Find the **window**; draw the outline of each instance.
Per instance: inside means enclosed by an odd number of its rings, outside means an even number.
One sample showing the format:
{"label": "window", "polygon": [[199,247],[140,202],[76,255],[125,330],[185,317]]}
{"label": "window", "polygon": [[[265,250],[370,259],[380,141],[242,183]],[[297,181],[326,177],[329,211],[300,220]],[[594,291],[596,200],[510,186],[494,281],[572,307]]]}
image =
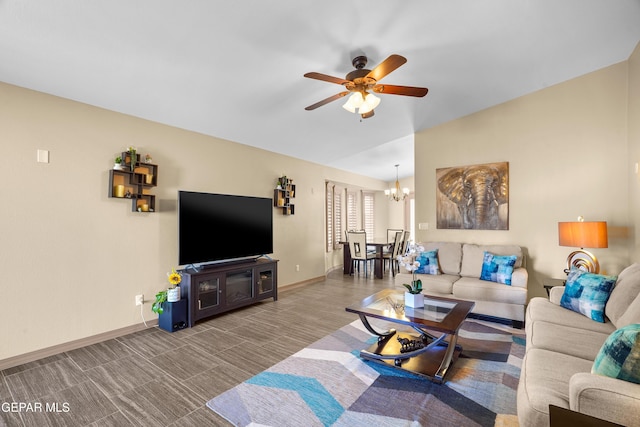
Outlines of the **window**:
{"label": "window", "polygon": [[407,199],[405,199],[405,230],[410,230],[410,238],[415,244],[417,237],[415,226],[415,194],[411,193]]}
{"label": "window", "polygon": [[342,222],[343,213],[342,210],[342,188],[335,186],[333,188],[333,196],[334,212],[333,217],[334,221],[333,228],[334,235],[333,244],[333,249],[340,249],[340,243],[339,243],[342,239],[342,229],[343,231]]}
{"label": "window", "polygon": [[331,252],[333,248],[333,239],[334,235],[333,228],[333,184],[327,182],[326,185],[326,243],[327,244],[326,249],[327,252]]}
{"label": "window", "polygon": [[342,189],[334,184],[327,181],[326,190],[326,233],[326,251],[330,252],[334,249],[340,248],[340,242],[342,238],[341,234],[343,229],[342,224],[343,211],[342,206]]}
{"label": "window", "polygon": [[347,190],[346,202],[347,204],[346,208],[347,226],[347,230],[357,230],[358,226],[357,225],[358,221],[357,220],[357,196],[356,192]]}
{"label": "window", "polygon": [[364,192],[364,190],[362,194],[363,204],[363,227],[369,240],[373,239],[375,235],[375,196],[373,192]]}

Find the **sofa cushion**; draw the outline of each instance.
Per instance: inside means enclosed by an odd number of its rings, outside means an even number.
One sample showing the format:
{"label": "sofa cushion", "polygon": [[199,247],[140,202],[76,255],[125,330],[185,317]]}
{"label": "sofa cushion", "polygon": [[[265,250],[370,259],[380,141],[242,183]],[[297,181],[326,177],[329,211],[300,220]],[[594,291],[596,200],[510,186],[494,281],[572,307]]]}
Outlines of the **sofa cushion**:
{"label": "sofa cushion", "polygon": [[511,279],[517,257],[514,255],[505,256],[495,255],[489,252],[485,252],[483,262],[480,278],[482,280],[490,281],[508,285],[511,285]]}
{"label": "sofa cushion", "polygon": [[415,273],[423,274],[438,275],[440,274],[440,270],[438,262],[438,249],[434,249],[434,250],[426,252],[420,252],[416,257],[416,261],[420,264]]}
{"label": "sofa cushion", "polygon": [[640,323],[640,295],[639,295],[629,304],[627,309],[622,316],[621,315],[615,325],[619,328],[632,324],[636,324]]}
{"label": "sofa cushion", "polygon": [[[453,289],[453,283],[459,279],[459,276],[455,275],[439,274],[441,275],[417,275],[416,278],[422,280],[422,292],[425,294],[434,294],[446,296],[451,296]],[[400,287],[404,283],[410,283],[412,279],[412,275],[407,273],[396,273],[395,283]]]}
{"label": "sofa cushion", "polygon": [[640,384],[640,324],[632,324],[618,329],[611,334],[604,343],[594,362],[592,369],[592,373],[606,376]]}
{"label": "sofa cushion", "polygon": [[605,332],[596,332],[572,327],[550,322],[544,320],[540,320],[533,323],[528,329],[529,332],[526,336],[527,344],[530,348],[538,348],[561,353],[592,361],[595,359],[603,344],[610,334]]}
{"label": "sofa cushion", "polygon": [[578,313],[566,309],[554,303],[543,297],[534,297],[529,301],[526,312],[525,327],[525,331],[527,336],[531,335],[533,325],[538,321],[546,321],[550,323],[562,325],[602,333],[607,335],[612,333],[616,328],[609,320],[604,323],[595,322],[588,318]]}
{"label": "sofa cushion", "polygon": [[525,305],[527,297],[527,292],[526,288],[506,286],[498,283],[481,280],[477,278],[462,277],[453,284],[453,296],[456,298],[485,301],[492,301],[502,303]]}
{"label": "sofa cushion", "polygon": [[617,278],[614,276],[607,276],[591,273],[578,269],[572,269],[568,275],[563,295],[559,304],[563,307],[582,314],[598,322],[604,322],[604,315],[605,305],[609,297]]}
{"label": "sofa cushion", "polygon": [[484,257],[484,252],[489,252],[496,255],[515,255],[517,258],[513,268],[521,267],[523,264],[523,257],[522,250],[519,246],[513,245],[486,245],[464,244],[462,247],[462,263],[460,269],[460,276],[480,278]]}
{"label": "sofa cushion", "polygon": [[640,293],[640,263],[634,263],[623,270],[619,275],[616,283],[605,308],[605,315],[618,327],[631,323],[629,318],[624,324],[619,324],[620,318],[626,313],[630,303],[636,299]]}
{"label": "sofa cushion", "polygon": [[424,251],[431,251],[437,249],[438,251],[438,260],[441,272],[445,274],[455,275],[459,275],[462,256],[462,244],[455,242],[428,242],[418,244],[424,248]]}
{"label": "sofa cushion", "polygon": [[548,408],[550,404],[569,409],[569,385],[571,377],[576,373],[589,372],[593,362],[563,354],[541,349],[531,348],[527,352],[523,360],[517,394],[517,412],[521,427],[528,427],[549,426]]}

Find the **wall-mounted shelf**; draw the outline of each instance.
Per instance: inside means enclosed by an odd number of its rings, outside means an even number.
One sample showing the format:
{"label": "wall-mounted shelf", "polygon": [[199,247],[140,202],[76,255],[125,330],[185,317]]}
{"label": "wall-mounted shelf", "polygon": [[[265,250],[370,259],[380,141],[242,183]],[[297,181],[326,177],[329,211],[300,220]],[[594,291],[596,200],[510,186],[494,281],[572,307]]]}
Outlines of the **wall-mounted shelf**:
{"label": "wall-mounted shelf", "polygon": [[295,196],[296,186],[292,182],[294,181],[286,177],[282,177],[278,179],[279,184],[278,185],[279,188],[274,189],[274,207],[281,209],[283,215],[295,215],[295,207],[292,201]]}
{"label": "wall-mounted shelf", "polygon": [[151,189],[157,186],[158,172],[158,166],[154,164],[141,162],[138,153],[133,160],[129,152],[122,152],[123,165],[121,169],[111,169],[109,172],[109,182],[108,197],[115,198],[128,199],[132,201],[132,212],[155,212],[156,208],[155,195],[151,194]]}

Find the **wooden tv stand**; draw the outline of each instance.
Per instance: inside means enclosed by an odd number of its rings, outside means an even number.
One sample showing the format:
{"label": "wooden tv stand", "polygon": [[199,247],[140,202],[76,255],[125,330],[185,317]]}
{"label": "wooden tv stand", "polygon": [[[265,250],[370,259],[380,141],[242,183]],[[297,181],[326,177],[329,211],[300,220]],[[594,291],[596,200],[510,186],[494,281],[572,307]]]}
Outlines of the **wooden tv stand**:
{"label": "wooden tv stand", "polygon": [[181,297],[188,300],[188,326],[192,327],[196,321],[270,298],[277,300],[277,260],[264,259],[260,258],[237,262],[210,265],[197,272],[182,270],[183,281],[181,285]]}

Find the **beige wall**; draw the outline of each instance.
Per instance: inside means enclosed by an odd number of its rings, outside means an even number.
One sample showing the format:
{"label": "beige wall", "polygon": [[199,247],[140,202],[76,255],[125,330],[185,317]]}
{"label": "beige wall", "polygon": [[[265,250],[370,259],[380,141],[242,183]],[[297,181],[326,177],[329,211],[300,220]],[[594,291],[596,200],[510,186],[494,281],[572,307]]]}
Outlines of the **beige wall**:
{"label": "beige wall", "polygon": [[[509,231],[439,230],[432,227],[427,231],[419,231],[418,240],[438,240],[480,243],[514,243],[525,247],[528,252],[528,269],[530,276],[530,296],[546,295],[541,283],[544,277],[562,277],[567,255],[574,249],[558,246],[557,225],[558,221],[571,221],[582,215],[589,220],[606,220],[612,232],[608,249],[592,250],[600,260],[602,271],[615,275],[630,262],[628,238],[620,236],[627,227],[634,227],[630,215],[637,221],[638,208],[630,209],[628,198],[631,171],[627,155],[629,145],[627,135],[628,63],[624,62],[563,83],[416,134],[415,176],[417,211],[416,221],[436,224],[435,168],[509,161],[510,176]],[[636,158],[640,160],[638,149],[637,127],[635,133]]]}
{"label": "beige wall", "polygon": [[[134,295],[143,293],[148,301],[166,285],[166,272],[177,264],[176,196],[179,189],[272,197],[277,177],[283,174],[293,178],[297,187],[295,215],[285,217],[274,211],[274,258],[279,259],[279,284],[285,286],[323,276],[326,270],[324,236],[324,184],[327,179],[382,191],[387,184],[376,180],[230,142],[174,128],[0,83],[0,138],[3,148],[0,163],[2,184],[0,265],[3,277],[0,284],[6,303],[0,311],[0,361],[10,357],[141,323],[140,310],[134,303]],[[149,152],[159,167],[158,187],[154,189],[159,212],[152,214],[132,213],[130,202],[107,198],[108,172],[116,155],[132,144],[142,154]],[[36,149],[50,150],[50,164],[36,163]],[[155,318],[147,304],[144,309],[145,319]]]}
{"label": "beige wall", "polygon": [[639,43],[628,62],[629,74],[628,111],[628,130],[629,152],[627,169],[633,171],[629,176],[629,242],[630,258],[632,262],[640,262],[640,173],[636,171],[636,167],[640,162],[640,45]]}

